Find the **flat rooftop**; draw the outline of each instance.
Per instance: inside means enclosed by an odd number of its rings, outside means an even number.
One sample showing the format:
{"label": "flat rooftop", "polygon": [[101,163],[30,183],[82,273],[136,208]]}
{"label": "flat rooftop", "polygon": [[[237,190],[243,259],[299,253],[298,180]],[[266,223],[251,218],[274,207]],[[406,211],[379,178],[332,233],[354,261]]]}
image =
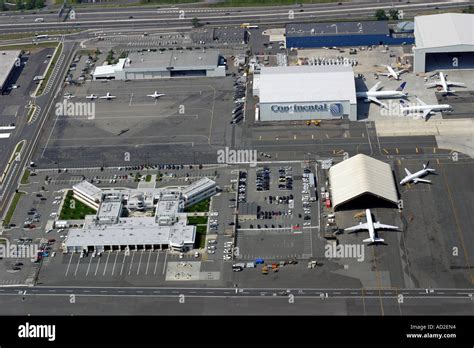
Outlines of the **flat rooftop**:
{"label": "flat rooftop", "polygon": [[326,65],[322,66],[300,66],[278,67],[263,67],[260,74],[259,87],[260,103],[274,103],[305,102],[324,101],[329,102],[334,101],[347,100],[351,103],[356,103],[355,81],[352,67],[343,65]]}
{"label": "flat rooftop", "polygon": [[388,21],[362,21],[360,22],[337,22],[315,23],[291,23],[286,25],[286,36],[289,37],[314,36],[323,36],[346,35],[374,35],[376,34],[389,35]]}
{"label": "flat rooftop", "polygon": [[96,225],[93,220],[94,216],[86,216],[85,223],[83,229],[70,229],[65,244],[68,247],[99,246],[118,245],[156,245],[172,243],[178,245],[185,243],[193,243],[195,236],[195,226],[191,225],[186,225],[186,219],[181,220],[170,226],[161,226],[156,223],[154,217],[144,217],[120,218],[118,223],[111,225]]}
{"label": "flat rooftop", "polygon": [[125,66],[124,70],[145,69],[176,69],[180,70],[189,69],[196,69],[200,67],[217,67],[220,53],[216,50],[175,50],[173,51],[139,52],[134,52],[129,54],[130,64],[129,66]]}
{"label": "flat rooftop", "polygon": [[189,198],[210,188],[216,186],[216,182],[206,177],[203,178],[193,183],[188,186],[182,188],[182,192],[185,197],[189,199]]}
{"label": "flat rooftop", "polygon": [[94,198],[92,199],[100,200],[103,192],[102,189],[101,189],[96,186],[85,180],[71,187],[75,190],[85,195]]}
{"label": "flat rooftop", "polygon": [[6,51],[0,51],[0,89],[3,88],[8,76],[13,68],[17,57],[19,57],[21,52],[20,50],[10,50]]}

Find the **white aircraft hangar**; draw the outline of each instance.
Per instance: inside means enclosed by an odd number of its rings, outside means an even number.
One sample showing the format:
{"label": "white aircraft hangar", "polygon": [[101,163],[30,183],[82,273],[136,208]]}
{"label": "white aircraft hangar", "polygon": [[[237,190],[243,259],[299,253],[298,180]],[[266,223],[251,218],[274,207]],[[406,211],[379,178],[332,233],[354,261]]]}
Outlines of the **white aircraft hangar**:
{"label": "white aircraft hangar", "polygon": [[455,69],[474,69],[474,14],[446,13],[442,14],[419,16],[415,17],[414,25],[415,41],[415,47],[413,48],[414,58],[414,72],[416,73],[436,70]]}
{"label": "white aircraft hangar", "polygon": [[332,203],[335,210],[351,209],[353,207],[360,208],[361,206],[368,207],[387,206],[396,207],[398,203],[398,197],[396,185],[393,173],[390,165],[386,163],[363,154],[358,154],[333,166],[329,170],[329,179],[331,190]]}

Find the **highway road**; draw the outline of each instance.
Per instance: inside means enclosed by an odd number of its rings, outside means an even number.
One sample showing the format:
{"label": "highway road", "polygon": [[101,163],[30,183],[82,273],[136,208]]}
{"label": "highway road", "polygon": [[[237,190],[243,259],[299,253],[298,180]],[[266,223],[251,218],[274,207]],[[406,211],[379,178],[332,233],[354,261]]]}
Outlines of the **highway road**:
{"label": "highway road", "polygon": [[24,147],[23,154],[18,162],[14,162],[7,175],[4,183],[0,188],[0,196],[1,200],[0,207],[0,217],[5,212],[21,177],[24,167],[28,165],[31,157],[36,147],[37,142],[40,137],[43,126],[49,112],[62,86],[62,82],[65,78],[65,74],[75,51],[76,43],[72,42],[64,42],[62,53],[63,59],[58,61],[56,67],[57,71],[56,74],[52,74],[49,82],[49,86],[42,95],[34,98],[36,106],[40,109],[38,117],[36,121],[30,125],[25,125],[26,120],[19,129],[17,136],[18,140],[26,140],[26,147]]}
{"label": "highway road", "polygon": [[[371,18],[377,9],[392,9],[391,3],[374,4],[360,3],[339,5],[331,4],[258,8],[253,7],[245,8],[193,8],[161,10],[154,8],[91,9],[85,8],[79,8],[75,10],[75,19],[65,19],[56,13],[18,14],[9,14],[0,19],[0,33],[61,30],[68,29],[101,29],[112,28],[121,29],[156,28],[165,27],[170,29],[190,24],[193,17],[199,18],[202,24],[217,26],[239,25],[245,22],[262,25],[267,24],[282,24],[290,22],[296,22],[318,20],[316,21],[345,18]],[[447,1],[395,4],[393,7],[403,11],[406,18],[421,12],[437,8],[442,9],[454,9],[465,8],[470,2],[466,0],[460,0],[455,2]],[[43,18],[45,22],[35,22],[35,18]]]}

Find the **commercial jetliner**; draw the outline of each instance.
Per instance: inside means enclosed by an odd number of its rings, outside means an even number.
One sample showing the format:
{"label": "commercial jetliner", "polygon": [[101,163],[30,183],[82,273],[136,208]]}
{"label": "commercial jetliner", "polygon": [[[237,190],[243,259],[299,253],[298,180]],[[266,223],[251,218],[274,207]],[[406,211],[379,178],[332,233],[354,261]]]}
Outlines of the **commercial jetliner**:
{"label": "commercial jetliner", "polygon": [[450,89],[449,86],[465,86],[465,84],[463,83],[446,80],[447,76],[448,75],[445,76],[443,72],[439,72],[439,80],[432,83],[428,83],[424,85],[428,87],[429,88],[431,88],[439,86],[442,88],[442,92],[447,93],[454,93],[455,91]]}
{"label": "commercial jetliner", "polygon": [[147,95],[149,97],[154,97],[152,98],[157,99],[162,96],[164,96],[167,94],[158,94],[156,90],[154,93],[155,94]]}
{"label": "commercial jetliner", "polygon": [[418,102],[418,105],[406,106],[404,101],[400,99],[401,109],[402,113],[410,116],[418,112],[422,112],[421,117],[427,121],[427,116],[435,112],[448,111],[448,112],[452,111],[452,106],[448,104],[439,104],[429,105],[424,102],[417,97],[416,98]]}
{"label": "commercial jetliner", "polygon": [[399,227],[395,226],[388,225],[382,224],[379,222],[373,222],[371,213],[370,209],[365,209],[365,213],[367,221],[366,223],[361,223],[358,225],[344,229],[344,231],[349,232],[353,232],[365,230],[369,231],[369,238],[363,240],[363,242],[375,243],[384,241],[384,239],[380,238],[375,234],[375,230],[378,229],[399,230]]}
{"label": "commercial jetliner", "polygon": [[357,98],[365,98],[364,101],[367,102],[373,102],[379,105],[384,108],[388,108],[388,106],[380,101],[378,98],[403,98],[407,96],[407,94],[402,92],[406,85],[406,82],[404,82],[395,90],[384,91],[380,91],[381,87],[380,88],[381,81],[380,81],[367,91],[363,92],[357,92],[356,94]]}
{"label": "commercial jetliner", "polygon": [[86,99],[91,99],[92,100],[97,99],[97,96],[93,94],[86,96]]}
{"label": "commercial jetliner", "polygon": [[114,99],[117,97],[112,95],[108,92],[106,92],[108,93],[104,96],[99,97],[99,99],[108,99],[106,100]]}
{"label": "commercial jetliner", "polygon": [[394,78],[395,80],[399,80],[402,73],[407,71],[406,69],[398,70],[398,69],[396,70],[389,65],[381,65],[383,66],[389,71],[386,73],[379,73],[378,75],[386,76],[390,78]]}
{"label": "commercial jetliner", "polygon": [[427,175],[432,172],[436,172],[434,171],[436,170],[429,168],[429,160],[426,165],[424,163],[423,165],[423,169],[416,172],[412,174],[406,167],[405,169],[406,175],[407,176],[400,181],[400,185],[403,185],[409,182],[414,182],[415,184],[419,182],[430,183],[432,182],[429,180],[419,178]]}

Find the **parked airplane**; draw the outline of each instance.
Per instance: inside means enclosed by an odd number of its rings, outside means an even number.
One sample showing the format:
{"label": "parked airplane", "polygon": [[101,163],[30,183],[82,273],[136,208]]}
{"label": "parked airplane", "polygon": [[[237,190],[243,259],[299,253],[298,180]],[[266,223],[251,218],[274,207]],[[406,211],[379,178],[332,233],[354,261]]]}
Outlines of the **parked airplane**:
{"label": "parked airplane", "polygon": [[463,83],[451,81],[446,80],[447,76],[448,75],[445,76],[443,72],[439,72],[439,80],[432,83],[428,83],[424,85],[430,88],[439,86],[442,87],[442,92],[447,93],[454,93],[455,91],[450,89],[449,86],[465,86],[465,84]]}
{"label": "parked airplane", "polygon": [[357,98],[365,98],[364,102],[373,102],[379,105],[384,108],[388,108],[388,106],[380,101],[378,98],[400,98],[405,97],[408,95],[402,92],[406,85],[406,82],[403,82],[396,90],[382,91],[379,90],[383,87],[379,87],[382,81],[380,81],[367,91],[363,92],[356,92]]}
{"label": "parked airplane", "polygon": [[436,170],[429,168],[429,160],[426,165],[424,163],[423,165],[423,169],[416,172],[412,174],[406,167],[405,169],[406,175],[407,176],[400,181],[400,185],[403,185],[409,182],[413,181],[415,184],[419,182],[430,183],[432,182],[429,180],[424,179],[420,179],[420,177],[427,175],[432,172],[436,172],[434,171]]}
{"label": "parked airplane", "polygon": [[406,69],[396,70],[389,65],[381,65],[384,67],[389,71],[386,73],[379,73],[378,75],[386,76],[390,78],[395,78],[393,79],[399,80],[402,73],[407,71]]}
{"label": "parked airplane", "polygon": [[64,93],[64,99],[71,99],[76,97],[70,93],[66,93],[65,95]]}
{"label": "parked airplane", "polygon": [[86,96],[86,99],[91,99],[92,100],[97,99],[97,96],[93,94]]}
{"label": "parked airplane", "polygon": [[354,226],[344,229],[344,231],[349,232],[353,232],[357,231],[366,230],[369,232],[369,238],[363,240],[363,242],[375,243],[384,241],[384,239],[380,238],[375,234],[375,230],[378,229],[399,230],[399,227],[395,226],[388,225],[382,224],[379,222],[373,222],[371,213],[370,209],[365,209],[365,213],[367,221],[366,223],[361,223],[358,225]]}
{"label": "parked airplane", "polygon": [[108,99],[106,100],[114,99],[117,97],[112,95],[108,92],[106,92],[108,93],[104,96],[99,97],[99,99]]}
{"label": "parked airplane", "polygon": [[452,107],[448,104],[439,104],[429,105],[424,102],[417,97],[416,98],[419,104],[411,106],[404,106],[405,102],[402,100],[400,100],[401,106],[401,110],[403,114],[414,115],[412,112],[421,112],[423,113],[421,117],[427,121],[427,116],[435,112],[448,111],[448,112],[452,111]]}
{"label": "parked airplane", "polygon": [[157,99],[162,96],[164,96],[167,94],[158,94],[156,90],[154,93],[155,94],[147,95],[149,97],[154,97],[152,98]]}

